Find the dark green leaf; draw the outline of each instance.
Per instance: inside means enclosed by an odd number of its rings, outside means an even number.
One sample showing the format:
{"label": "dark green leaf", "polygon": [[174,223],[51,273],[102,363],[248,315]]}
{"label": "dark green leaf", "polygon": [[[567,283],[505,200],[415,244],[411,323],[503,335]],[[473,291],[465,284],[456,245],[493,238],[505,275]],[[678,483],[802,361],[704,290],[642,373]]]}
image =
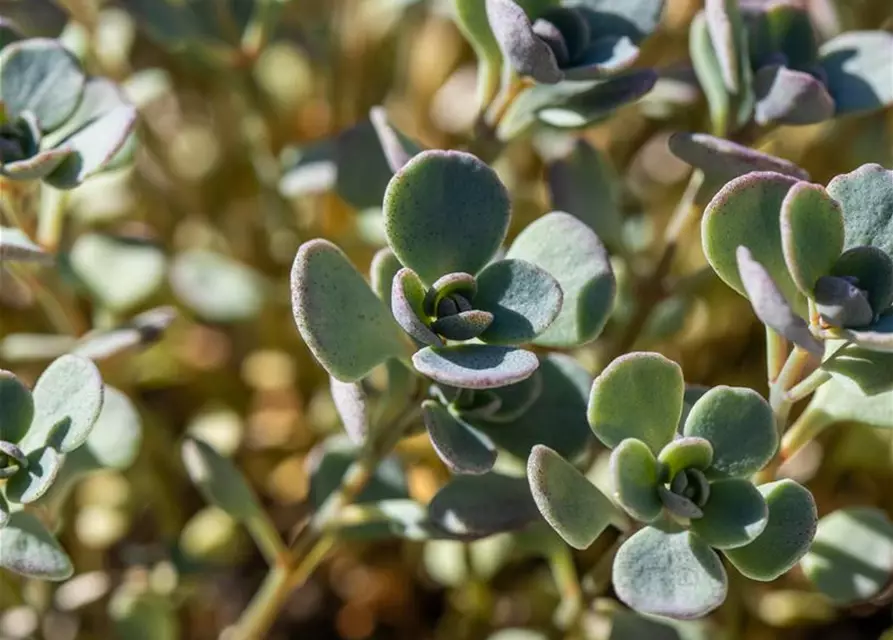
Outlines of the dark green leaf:
{"label": "dark green leaf", "polygon": [[745,479],[732,478],[716,481],[710,484],[710,496],[702,508],[703,516],[691,522],[691,530],[710,546],[719,549],[730,549],[744,546],[753,541],[765,530],[769,519],[769,512],[766,502],[761,494],[751,482]]}
{"label": "dark green leaf", "polygon": [[70,559],[53,536],[33,513],[20,511],[11,515],[6,527],[0,529],[0,548],[4,549],[0,556],[0,566],[13,572],[24,576],[54,581],[65,580],[73,574],[74,569]]}
{"label": "dark green leaf", "polygon": [[19,442],[30,428],[34,414],[34,404],[30,390],[10,371],[0,370],[0,412],[0,440],[14,444]]}
{"label": "dark green leaf", "polygon": [[497,456],[496,450],[490,439],[434,401],[429,400],[422,403],[422,415],[430,438],[435,450],[440,458],[452,472],[478,475],[487,472],[492,468]]}
{"label": "dark green leaf", "polygon": [[491,473],[476,476],[464,475],[454,476],[432,499],[428,506],[429,517],[440,528],[449,534],[472,538],[484,537],[496,533],[520,529],[537,519],[539,514],[526,479]]}

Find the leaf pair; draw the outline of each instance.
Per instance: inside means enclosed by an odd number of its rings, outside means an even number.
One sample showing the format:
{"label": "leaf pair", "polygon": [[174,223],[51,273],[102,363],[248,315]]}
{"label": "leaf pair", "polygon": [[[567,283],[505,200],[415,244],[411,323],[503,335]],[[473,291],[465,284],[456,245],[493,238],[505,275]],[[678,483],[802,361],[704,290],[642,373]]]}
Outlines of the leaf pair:
{"label": "leaf pair", "polygon": [[[837,177],[825,188],[774,172],[755,171],[731,180],[709,203],[702,221],[702,239],[708,262],[725,282],[750,299],[761,322],[810,352],[821,353],[822,348],[811,334],[823,327],[833,327],[835,337],[848,339],[869,350],[880,352],[893,350],[893,326],[889,311],[893,300],[893,262],[889,228],[893,214],[886,197],[893,184],[893,174],[875,165],[866,165],[849,174]],[[816,308],[816,318],[806,314],[807,299]],[[814,325],[811,333],[806,323]]]}
{"label": "leaf pair", "polygon": [[[613,498],[630,516],[649,524],[624,543],[614,563],[615,588],[623,601],[638,611],[680,618],[699,617],[724,602],[727,584],[725,572],[713,548],[721,549],[741,573],[754,579],[771,580],[790,569],[805,554],[815,526],[815,505],[809,492],[791,481],[756,487],[746,478],[760,469],[774,456],[779,441],[773,415],[767,403],[752,390],[718,386],[703,393],[689,406],[679,434],[677,429],[683,415],[685,390],[681,368],[659,354],[635,353],[616,359],[593,382],[587,415],[595,435],[610,448]],[[573,467],[548,448],[535,448],[528,463],[528,474],[537,504],[547,521],[573,546],[585,549],[614,518],[614,505]]]}
{"label": "leaf pair", "polygon": [[77,60],[60,42],[50,39],[34,38],[13,42],[0,50],[0,98],[5,106],[5,121],[0,127],[3,131],[2,157],[0,172],[8,178],[22,180],[42,180],[58,189],[72,189],[93,175],[117,165],[116,159],[131,133],[136,122],[136,111],[113,82],[102,77],[88,78]]}

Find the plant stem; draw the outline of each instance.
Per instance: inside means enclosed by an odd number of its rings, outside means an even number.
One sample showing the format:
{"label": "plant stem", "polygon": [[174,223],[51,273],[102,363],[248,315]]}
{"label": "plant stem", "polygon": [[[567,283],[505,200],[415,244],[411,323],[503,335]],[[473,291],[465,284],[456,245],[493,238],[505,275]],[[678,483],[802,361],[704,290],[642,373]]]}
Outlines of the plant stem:
{"label": "plant stem", "polygon": [[801,450],[804,446],[814,439],[826,429],[833,424],[834,420],[823,411],[819,409],[808,408],[796,421],[784,435],[781,442],[779,457],[783,461],[788,460]]}
{"label": "plant stem", "polygon": [[409,410],[384,433],[380,442],[370,442],[362,454],[348,469],[342,479],[341,484],[324,502],[298,536],[290,548],[280,555],[276,554],[278,559],[264,583],[228,636],[228,640],[252,640],[265,637],[291,592],[305,583],[316,569],[325,559],[337,541],[337,534],[327,531],[327,525],[337,518],[343,508],[354,502],[372,478],[382,459],[392,451],[410,423],[417,417],[418,404],[410,401]]}
{"label": "plant stem", "polygon": [[793,403],[798,402],[815,392],[820,386],[831,379],[831,374],[822,369],[818,369],[806,378],[791,388],[787,393],[788,399]]}
{"label": "plant stem", "polygon": [[767,326],[766,331],[767,367],[767,379],[770,385],[774,384],[782,372],[784,365],[789,354],[788,352],[789,346],[787,340],[776,332]]}
{"label": "plant stem", "polygon": [[554,550],[550,554],[548,559],[554,579],[561,592],[561,603],[555,615],[557,626],[566,631],[571,630],[577,625],[584,609],[584,595],[574,563],[572,554],[569,547],[565,545],[556,545]]}
{"label": "plant stem", "polygon": [[255,517],[251,518],[245,523],[252,537],[269,565],[273,566],[287,563],[289,556],[289,551],[278,531],[265,512],[261,510]]}
{"label": "plant stem", "polygon": [[804,371],[810,360],[809,352],[796,346],[787,358],[778,376],[770,385],[770,402],[776,421],[779,432],[783,431],[787,423],[793,403],[787,392],[801,380]]}

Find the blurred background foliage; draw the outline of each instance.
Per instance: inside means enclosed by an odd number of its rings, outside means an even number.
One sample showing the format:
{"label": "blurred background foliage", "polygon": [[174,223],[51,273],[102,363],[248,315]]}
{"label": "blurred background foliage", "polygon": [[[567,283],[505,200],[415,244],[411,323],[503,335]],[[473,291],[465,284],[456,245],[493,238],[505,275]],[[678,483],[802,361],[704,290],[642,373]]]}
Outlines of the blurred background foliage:
{"label": "blurred background foliage", "polygon": [[[296,189],[294,181],[328,184],[332,167],[322,162],[296,174],[297,155],[366,119],[371,106],[384,105],[394,125],[429,147],[462,148],[476,115],[474,56],[450,18],[449,0],[299,0],[284,3],[276,34],[256,53],[235,48],[245,1],[218,2],[224,20],[219,33],[179,41],[177,21],[154,23],[145,17],[164,0],[2,0],[0,14],[14,19],[28,35],[60,36],[84,54],[89,68],[122,83],[141,111],[135,167],[92,180],[65,200],[67,258],[58,272],[41,273],[42,284],[60,297],[61,309],[47,310],[40,289],[28,288],[4,273],[0,290],[0,364],[32,382],[46,362],[36,351],[54,348],[45,334],[81,335],[87,328],[109,328],[161,303],[175,305],[181,313],[162,340],[147,349],[101,361],[103,378],[136,401],[144,424],[143,446],[131,470],[98,472],[79,482],[66,509],[61,539],[79,572],[61,587],[0,572],[0,638],[214,638],[241,613],[267,569],[245,532],[220,510],[205,505],[183,470],[178,447],[183,434],[198,434],[239,463],[283,532],[306,517],[315,444],[341,429],[329,395],[328,379],[299,339],[290,310],[287,273],[299,242],[320,235],[340,244],[362,271],[383,242],[374,203],[351,197],[350,171],[337,174],[338,189]],[[520,640],[561,637],[551,620],[560,595],[540,551],[555,540],[535,531],[463,545],[453,542],[352,541],[338,546],[330,561],[291,597],[273,633],[276,638]],[[594,374],[604,365],[624,330],[635,296],[631,274],[647,272],[658,255],[660,232],[684,189],[688,168],[668,152],[665,139],[673,130],[707,131],[706,105],[695,86],[666,76],[651,95],[582,134],[608,161],[615,178],[592,188],[597,207],[620,211],[627,254],[614,256],[621,285],[619,304],[603,338],[574,355]],[[893,637],[890,602],[838,611],[811,591],[797,569],[771,584],[732,584],[728,603],[708,622],[653,627],[647,633],[612,601],[599,558],[611,541],[603,539],[575,559],[592,604],[583,627],[587,638],[866,638]],[[681,363],[689,383],[743,385],[765,392],[763,328],[754,321],[747,302],[706,270],[697,231],[693,228],[683,240],[674,274],[688,279],[682,293],[660,303],[635,347],[660,352]],[[790,474],[808,483],[824,514],[842,505],[869,504],[893,513],[893,433],[854,425],[829,431],[796,460]],[[796,128],[782,127],[759,143],[761,149],[799,163],[820,183],[870,161],[893,167],[893,111]],[[513,194],[513,233],[549,209],[539,147],[557,142],[537,137],[513,142],[493,164]],[[646,44],[641,64],[685,71],[689,21],[701,6],[698,0],[670,0],[660,30]],[[890,0],[809,0],[819,32],[893,27]],[[398,448],[410,495],[425,502],[449,476],[423,437],[408,439]],[[353,171],[375,171],[361,162]]]}

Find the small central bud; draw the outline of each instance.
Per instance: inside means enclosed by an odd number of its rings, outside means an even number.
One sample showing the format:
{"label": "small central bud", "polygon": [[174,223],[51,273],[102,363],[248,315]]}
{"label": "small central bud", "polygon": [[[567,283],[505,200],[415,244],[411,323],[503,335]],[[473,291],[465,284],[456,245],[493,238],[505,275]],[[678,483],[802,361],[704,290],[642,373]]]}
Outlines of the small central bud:
{"label": "small central bud", "polygon": [[28,467],[28,459],[20,449],[12,443],[0,440],[0,479],[8,478],[15,474],[19,469]]}

